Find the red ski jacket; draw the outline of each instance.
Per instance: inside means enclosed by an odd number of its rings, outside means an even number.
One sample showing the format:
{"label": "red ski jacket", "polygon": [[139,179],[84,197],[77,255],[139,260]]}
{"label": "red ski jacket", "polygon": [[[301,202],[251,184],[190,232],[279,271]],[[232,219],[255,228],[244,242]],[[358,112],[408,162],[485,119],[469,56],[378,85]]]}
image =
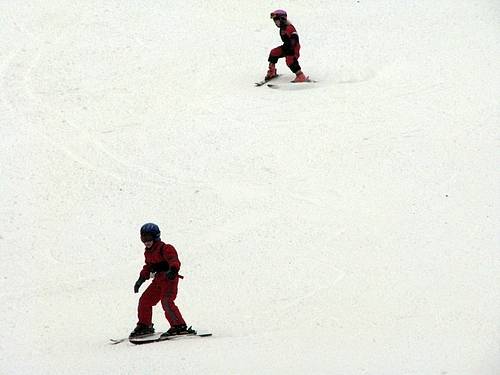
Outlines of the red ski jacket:
{"label": "red ski jacket", "polygon": [[148,249],[146,248],[144,253],[145,259],[145,264],[139,275],[145,279],[149,279],[151,272],[167,271],[170,268],[179,271],[181,264],[178,258],[177,251],[172,245],[159,241],[155,241],[152,247]]}
{"label": "red ski jacket", "polygon": [[286,55],[294,55],[298,48],[300,49],[299,37],[295,28],[291,23],[287,23],[287,24],[280,27],[280,36],[283,42],[282,47]]}

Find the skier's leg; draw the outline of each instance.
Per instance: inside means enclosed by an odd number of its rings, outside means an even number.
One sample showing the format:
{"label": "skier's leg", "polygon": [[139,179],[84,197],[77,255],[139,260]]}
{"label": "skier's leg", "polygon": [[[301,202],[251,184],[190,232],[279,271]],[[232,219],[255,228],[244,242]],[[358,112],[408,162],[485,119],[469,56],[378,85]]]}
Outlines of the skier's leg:
{"label": "skier's leg", "polygon": [[184,325],[186,324],[181,314],[179,309],[174,302],[176,298],[178,289],[178,284],[179,278],[177,277],[173,280],[167,280],[166,284],[166,288],[164,290],[163,297],[161,300],[162,306],[165,312],[165,316],[169,323],[172,327]]}
{"label": "skier's leg", "polygon": [[148,326],[152,324],[152,307],[156,305],[160,301],[161,297],[161,288],[153,281],[143,293],[139,299],[138,310],[138,324],[142,324]]}
{"label": "skier's leg", "polygon": [[288,55],[290,56],[286,56],[286,63],[287,65],[293,73],[296,73],[301,70],[298,60],[295,55]]}
{"label": "skier's leg", "polygon": [[283,51],[281,47],[277,47],[273,49],[270,52],[268,60],[269,64],[268,71],[265,78],[270,79],[276,76],[277,75],[277,71],[276,70],[275,65],[278,61],[279,58],[284,57],[284,55]]}
{"label": "skier's leg", "polygon": [[302,71],[300,65],[299,65],[297,57],[292,55],[293,56],[287,56],[286,59],[287,66],[289,67],[292,72],[296,74],[296,78],[292,81],[295,82],[304,82],[309,80],[309,77],[306,77]]}
{"label": "skier's leg", "polygon": [[302,71],[300,66],[298,60],[300,56],[300,45],[296,45],[294,49],[294,55],[292,55],[286,56],[286,63],[292,72],[296,74],[296,78],[292,81],[295,82],[303,82],[307,81],[310,77],[306,77]]}
{"label": "skier's leg", "polygon": [[269,55],[268,62],[271,64],[276,64],[278,61],[278,59],[285,56],[283,50],[281,46],[279,47],[277,47],[271,50]]}

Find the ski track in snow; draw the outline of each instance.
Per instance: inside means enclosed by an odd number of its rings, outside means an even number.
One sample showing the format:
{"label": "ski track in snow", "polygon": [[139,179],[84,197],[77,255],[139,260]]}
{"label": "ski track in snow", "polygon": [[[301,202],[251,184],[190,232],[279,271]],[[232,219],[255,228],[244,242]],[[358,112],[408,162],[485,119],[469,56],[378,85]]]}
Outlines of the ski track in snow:
{"label": "ski track in snow", "polygon": [[[24,48],[19,47],[3,70],[5,75],[12,71],[19,71],[18,67],[30,61],[26,70],[19,73],[19,78],[14,82],[4,83],[4,88],[11,93],[10,97],[18,99],[23,98],[21,103],[9,102],[13,111],[23,115],[25,108],[38,108],[37,112],[31,114],[30,118],[25,116],[28,123],[33,122],[35,127],[39,129],[35,134],[40,137],[44,137],[46,141],[61,151],[71,160],[92,171],[109,176],[122,183],[150,185],[160,187],[169,184],[184,184],[178,178],[162,176],[147,167],[134,164],[125,161],[115,154],[107,150],[105,145],[96,139],[95,135],[80,128],[64,117],[57,114],[57,110],[36,99],[34,93],[30,90],[31,84],[31,75],[33,70],[38,64],[42,56],[47,55],[47,47],[39,48],[31,53]],[[60,136],[67,133],[72,133],[77,136],[72,141],[80,147],[84,146],[87,154],[92,150],[93,159],[101,160],[100,164],[93,163],[90,158],[82,155],[78,150],[74,150],[66,144],[69,140]],[[56,39],[51,41],[51,48],[56,49],[63,36],[62,34]],[[148,180],[152,177],[163,182],[159,184]],[[186,185],[191,186],[200,184],[200,182],[191,181]],[[51,119],[47,118],[43,113],[50,113]],[[35,45],[45,44],[40,40]],[[124,178],[129,175],[134,177]]]}

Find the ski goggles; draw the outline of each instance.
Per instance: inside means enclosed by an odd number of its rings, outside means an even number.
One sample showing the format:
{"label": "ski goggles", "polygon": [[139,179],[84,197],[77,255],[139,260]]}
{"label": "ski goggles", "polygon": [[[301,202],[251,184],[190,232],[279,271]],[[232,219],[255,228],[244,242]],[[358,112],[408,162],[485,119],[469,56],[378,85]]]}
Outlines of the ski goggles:
{"label": "ski goggles", "polygon": [[147,236],[148,235],[144,236],[141,236],[141,242],[145,243],[149,242],[153,242],[154,240],[155,239],[151,236]]}
{"label": "ski goggles", "polygon": [[279,13],[271,12],[270,14],[270,18],[274,20],[274,19],[278,19],[284,16],[284,15]]}

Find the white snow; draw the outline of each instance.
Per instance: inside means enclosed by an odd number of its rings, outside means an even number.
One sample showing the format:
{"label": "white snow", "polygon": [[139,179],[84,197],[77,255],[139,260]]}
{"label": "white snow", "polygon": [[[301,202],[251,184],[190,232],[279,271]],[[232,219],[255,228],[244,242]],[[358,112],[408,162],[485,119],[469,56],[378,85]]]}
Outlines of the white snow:
{"label": "white snow", "polygon": [[[385,1],[165,1],[30,0],[0,2],[0,296],[0,374],[259,374],[500,375],[500,141],[500,4],[497,0]],[[161,226],[164,240],[177,246],[183,266],[178,303],[188,323],[213,331],[213,338],[146,345],[108,345],[108,339],[126,336],[136,324],[137,296],[131,291],[144,259],[138,228],[149,220]],[[267,16],[274,8],[285,8],[301,37],[301,63],[306,74],[320,81],[304,89],[276,90],[251,85],[266,73],[268,51],[279,43],[278,31]],[[154,316],[157,330],[168,328],[159,305]],[[285,80],[293,78],[282,61],[277,68]]]}

